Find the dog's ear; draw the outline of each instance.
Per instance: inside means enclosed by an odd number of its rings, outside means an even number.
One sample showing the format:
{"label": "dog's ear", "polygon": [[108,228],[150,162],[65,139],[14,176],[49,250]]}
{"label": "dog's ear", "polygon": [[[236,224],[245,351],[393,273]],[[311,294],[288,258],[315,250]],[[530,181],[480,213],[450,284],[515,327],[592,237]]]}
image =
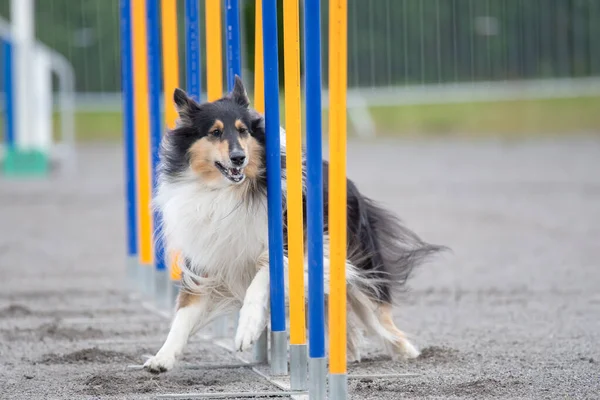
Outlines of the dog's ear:
{"label": "dog's ear", "polygon": [[235,75],[235,80],[234,87],[231,93],[231,98],[239,105],[245,108],[249,108],[250,102],[246,90],[241,79],[238,75]]}
{"label": "dog's ear", "polygon": [[185,91],[179,88],[176,88],[173,95],[174,104],[182,122],[190,122],[192,114],[200,109],[200,105],[194,101],[191,97],[189,97]]}
{"label": "dog's ear", "polygon": [[264,116],[257,111],[253,109],[249,109],[250,119],[251,125],[250,130],[251,128],[252,135],[256,140],[265,145],[266,136],[265,138],[265,121]]}

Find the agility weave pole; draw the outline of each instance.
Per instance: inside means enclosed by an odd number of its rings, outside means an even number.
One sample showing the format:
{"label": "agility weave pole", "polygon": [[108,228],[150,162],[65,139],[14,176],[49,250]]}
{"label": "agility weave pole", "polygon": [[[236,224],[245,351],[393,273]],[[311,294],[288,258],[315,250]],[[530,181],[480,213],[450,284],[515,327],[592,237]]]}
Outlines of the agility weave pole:
{"label": "agility weave pole", "polygon": [[300,73],[300,48],[299,5],[298,0],[285,0],[283,4],[284,24],[284,69],[286,148],[287,200],[288,254],[290,337],[290,385],[292,390],[307,390],[307,370],[308,350],[306,342],[306,328],[304,288],[304,249],[302,187],[302,161],[301,96]]}
{"label": "agility weave pole", "polygon": [[[257,112],[264,114],[264,65],[263,31],[262,26],[262,0],[255,0],[255,44],[254,83],[254,107]],[[265,328],[254,347],[254,361],[268,364],[268,328]]]}
{"label": "agility weave pole", "polygon": [[[160,42],[160,6],[158,1],[148,1],[147,6],[147,14],[148,30],[147,34],[149,75],[148,74],[149,90],[150,130],[151,141],[152,191],[152,198],[157,186],[157,182],[159,159],[159,152],[164,124],[161,111],[161,66],[162,62]],[[153,235],[154,253],[154,259],[153,278],[151,282],[153,299],[162,307],[168,306],[168,277],[166,267],[163,242],[160,237]],[[157,232],[161,223],[161,216],[157,211],[152,214],[153,220],[153,232]]]}
{"label": "agility weave pole", "polygon": [[123,132],[125,176],[127,250],[127,276],[130,289],[137,290],[138,261],[137,256],[138,252],[137,223],[137,201],[135,163],[135,145],[133,109],[134,90],[133,77],[133,68],[132,64],[133,54],[132,44],[130,39],[132,34],[131,19],[132,12],[130,0],[120,0],[120,28],[121,50],[121,83],[123,118]]}
{"label": "agility weave pole", "polygon": [[134,121],[135,165],[137,196],[137,218],[139,262],[138,273],[138,279],[141,285],[141,290],[146,296],[151,297],[153,284],[152,278],[153,274],[152,270],[154,261],[152,240],[153,236],[152,228],[151,197],[152,172],[151,163],[150,112],[150,106],[148,52],[147,5],[145,0],[131,0],[132,14],[132,31],[134,98]]}
{"label": "agility weave pole", "polygon": [[269,258],[271,342],[271,371],[273,375],[286,375],[288,367],[287,362],[287,344],[283,247],[281,167],[280,138],[279,93],[277,15],[277,9],[276,0],[263,0],[262,8],[263,26],[264,69],[265,119],[267,187]]}
{"label": "agility weave pole", "polygon": [[308,273],[309,363],[309,398],[314,399],[325,399],[326,377],[325,338],[324,307],[323,234],[324,217],[323,212],[322,123],[321,98],[322,94],[321,81],[321,45],[320,0],[304,0],[305,86],[306,108],[306,142],[307,230]]}
{"label": "agility weave pole", "polygon": [[346,340],[339,340],[346,337],[347,318],[346,301],[346,250],[347,220],[346,211],[347,207],[346,174],[346,135],[347,49],[347,0],[329,0],[329,92],[330,96],[329,131],[330,156],[329,173],[329,206],[330,264],[329,319],[329,345],[330,349],[329,372],[330,400],[342,400],[347,398],[347,369]]}
{"label": "agility weave pole", "polygon": [[[179,84],[178,68],[176,3],[171,0],[121,0],[122,67],[128,234],[128,251],[130,279],[141,284],[140,291],[160,304],[172,304],[174,285],[180,277],[176,254],[165,257],[160,241],[152,240],[161,218],[149,210],[158,159],[158,146],[164,126],[173,127],[177,116],[169,96]],[[310,399],[326,399],[327,360],[325,350],[325,316],[323,254],[323,178],[322,174],[320,1],[304,0],[304,23],[306,91],[307,169],[307,219],[309,342],[307,347],[305,320],[302,188],[302,145],[300,67],[300,25],[298,0],[284,0],[284,46],[287,179],[288,250],[290,293],[290,394],[308,394]],[[256,0],[255,109],[265,114],[270,274],[270,361],[267,352],[267,334],[263,335],[255,347],[255,362],[270,362],[271,377],[288,376],[288,347],[286,323],[280,142],[277,7],[276,0]],[[346,0],[337,0],[330,3],[330,76],[337,78],[330,86],[332,108],[330,120],[331,160],[330,178],[331,183],[329,219],[331,264],[330,303],[330,398],[346,399],[345,271],[346,213],[345,195],[346,63]],[[223,95],[223,73],[221,39],[221,1],[205,0],[207,101],[213,101]],[[187,91],[197,101],[202,101],[200,50],[199,9],[197,0],[185,0],[186,61]],[[226,30],[227,88],[231,91],[235,75],[241,75],[241,59],[239,21],[239,0],[226,0]],[[161,82],[164,86],[165,122],[160,118]],[[170,259],[170,275],[166,272],[165,258]]]}
{"label": "agility weave pole", "polygon": [[[162,59],[170,62],[162,62],[164,93],[172,93],[180,86],[179,67],[179,59],[177,29],[177,3],[170,0],[161,0],[161,25]],[[169,269],[166,296],[164,304],[171,307],[175,304],[178,291],[178,283],[180,279],[181,271],[178,265],[178,254],[163,254],[166,258],[166,262]],[[175,107],[165,107],[165,126],[169,129],[174,129],[178,115]],[[194,25],[190,24],[190,28],[186,27],[186,32],[191,32]],[[194,74],[187,70],[188,81]],[[196,68],[200,68],[199,57],[196,64]],[[185,52],[190,58],[190,50]],[[187,24],[187,10],[186,12],[186,26]]]}

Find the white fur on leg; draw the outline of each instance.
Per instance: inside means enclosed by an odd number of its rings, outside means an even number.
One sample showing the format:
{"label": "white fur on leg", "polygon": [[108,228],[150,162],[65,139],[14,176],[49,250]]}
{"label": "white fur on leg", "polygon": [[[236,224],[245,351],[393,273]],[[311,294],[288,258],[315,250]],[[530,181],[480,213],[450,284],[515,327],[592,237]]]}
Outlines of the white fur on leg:
{"label": "white fur on leg", "polygon": [[361,356],[360,349],[362,345],[363,341],[363,334],[360,328],[358,319],[355,315],[352,308],[351,304],[347,304],[347,342],[348,362],[361,362]]}
{"label": "white fur on leg", "polygon": [[187,342],[189,337],[197,328],[206,313],[207,301],[202,299],[177,310],[166,341],[156,355],[145,362],[144,369],[154,373],[164,372],[172,369],[175,363],[176,359],[181,353]]}
{"label": "white fur on leg", "polygon": [[405,334],[395,326],[391,317],[390,310],[386,308],[383,314],[377,305],[363,293],[358,289],[354,287],[348,287],[348,301],[353,313],[368,331],[383,340],[386,348],[390,355],[395,359],[401,358],[402,359],[415,358],[419,356],[419,352],[406,338]]}
{"label": "white fur on leg", "polygon": [[267,325],[269,301],[270,294],[269,289],[268,253],[261,256],[257,265],[258,271],[247,290],[240,313],[239,321],[234,343],[237,350],[242,351],[248,350],[256,342]]}

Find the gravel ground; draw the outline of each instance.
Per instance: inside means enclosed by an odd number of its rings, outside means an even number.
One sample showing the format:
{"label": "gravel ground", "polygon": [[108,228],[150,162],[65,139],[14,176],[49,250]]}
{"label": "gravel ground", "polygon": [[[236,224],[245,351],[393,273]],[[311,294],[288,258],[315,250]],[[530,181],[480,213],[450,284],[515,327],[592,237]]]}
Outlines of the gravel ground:
{"label": "gravel ground", "polygon": [[[408,362],[391,362],[376,342],[367,346],[362,363],[350,365],[350,373],[417,372],[419,377],[396,379],[366,379],[350,381],[351,399],[439,398],[600,399],[600,270],[597,256],[600,240],[600,141],[597,136],[535,141],[384,141],[349,144],[349,174],[366,193],[390,207],[427,240],[450,246],[454,251],[417,271],[396,314],[398,325],[410,334],[423,353],[419,359]],[[0,181],[0,399],[71,398],[142,399],[158,393],[198,391],[273,390],[272,386],[247,369],[176,370],[158,377],[126,368],[159,348],[168,330],[168,321],[146,310],[124,289],[125,267],[122,154],[117,146],[97,145],[79,148],[80,167],[74,177],[54,177],[46,181]],[[233,363],[236,359],[228,352],[196,337],[187,349],[182,363]]]}

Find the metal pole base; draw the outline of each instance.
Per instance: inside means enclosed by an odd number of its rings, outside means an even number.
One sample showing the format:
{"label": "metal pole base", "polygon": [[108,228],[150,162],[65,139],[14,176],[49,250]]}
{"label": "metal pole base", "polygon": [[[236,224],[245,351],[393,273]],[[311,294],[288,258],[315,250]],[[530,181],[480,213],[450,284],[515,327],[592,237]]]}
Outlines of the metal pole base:
{"label": "metal pole base", "polygon": [[152,299],[154,292],[154,275],[153,271],[154,269],[152,265],[140,264],[141,280],[141,290],[143,295],[149,299]]}
{"label": "metal pole base", "polygon": [[127,258],[127,286],[129,290],[135,291],[139,289],[138,276],[138,259],[136,255],[132,255]]}
{"label": "metal pole base", "polygon": [[309,400],[326,400],[326,360],[323,356],[323,358],[310,358],[309,361]]}
{"label": "metal pole base", "polygon": [[146,281],[145,277],[146,269],[147,267],[139,263],[139,259],[137,262],[136,271],[136,289],[141,296],[142,297],[146,296],[146,287],[145,285]]}
{"label": "metal pole base", "polygon": [[253,350],[253,354],[254,362],[262,364],[268,363],[268,334],[267,329],[265,329],[255,344]]}
{"label": "metal pole base", "polygon": [[307,345],[303,344],[297,345],[293,343],[290,347],[290,386],[292,390],[307,390],[308,366],[308,358]]}
{"label": "metal pole base", "polygon": [[154,269],[154,300],[158,308],[162,309],[166,309],[169,307],[168,286],[169,283],[167,275],[168,271]]}
{"label": "metal pole base", "polygon": [[347,374],[329,374],[329,400],[347,400]]}
{"label": "metal pole base", "polygon": [[273,332],[272,330],[271,335],[271,374],[275,376],[282,376],[287,375],[288,371],[287,356],[287,331],[279,331]]}

